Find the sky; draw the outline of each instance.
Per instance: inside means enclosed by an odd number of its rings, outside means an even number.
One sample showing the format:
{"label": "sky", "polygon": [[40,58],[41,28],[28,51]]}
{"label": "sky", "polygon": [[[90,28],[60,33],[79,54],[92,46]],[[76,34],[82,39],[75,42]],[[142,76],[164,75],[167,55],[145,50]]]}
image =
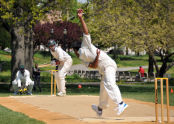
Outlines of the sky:
{"label": "sky", "polygon": [[86,0],[78,0],[78,2],[84,3],[88,1]]}

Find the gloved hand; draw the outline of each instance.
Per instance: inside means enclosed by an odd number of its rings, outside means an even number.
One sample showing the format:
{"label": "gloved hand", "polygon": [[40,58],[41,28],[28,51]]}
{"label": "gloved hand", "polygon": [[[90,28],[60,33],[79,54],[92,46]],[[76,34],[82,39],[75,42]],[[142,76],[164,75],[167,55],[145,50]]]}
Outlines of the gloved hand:
{"label": "gloved hand", "polygon": [[60,63],[60,61],[56,60],[56,65],[59,65]]}
{"label": "gloved hand", "polygon": [[23,92],[23,90],[20,86],[18,92],[21,93]]}
{"label": "gloved hand", "polygon": [[26,92],[27,90],[27,88],[24,88],[23,91]]}

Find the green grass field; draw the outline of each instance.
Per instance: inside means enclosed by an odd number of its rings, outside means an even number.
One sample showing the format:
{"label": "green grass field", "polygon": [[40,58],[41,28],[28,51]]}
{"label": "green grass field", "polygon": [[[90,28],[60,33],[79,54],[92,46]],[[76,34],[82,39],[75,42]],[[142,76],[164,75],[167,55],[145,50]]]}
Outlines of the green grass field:
{"label": "green grass field", "polygon": [[30,118],[27,116],[21,113],[12,111],[0,105],[0,124],[43,124],[45,123],[31,118]]}

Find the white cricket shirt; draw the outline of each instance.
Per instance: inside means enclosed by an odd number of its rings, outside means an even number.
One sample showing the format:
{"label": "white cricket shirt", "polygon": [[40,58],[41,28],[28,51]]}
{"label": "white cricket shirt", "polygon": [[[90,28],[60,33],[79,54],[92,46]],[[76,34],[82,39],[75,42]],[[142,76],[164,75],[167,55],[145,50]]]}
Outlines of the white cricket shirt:
{"label": "white cricket shirt", "polygon": [[61,62],[65,62],[67,59],[71,58],[71,56],[63,50],[60,46],[56,46],[55,49],[54,53],[52,50],[51,53],[53,56],[55,58]]}
{"label": "white cricket shirt", "polygon": [[[83,34],[83,38],[82,42],[81,47],[78,52],[79,53],[79,57],[88,68],[89,63],[93,62],[95,60],[97,53],[96,54],[97,48],[91,43],[91,39],[90,35]],[[105,67],[110,66],[114,66],[112,67],[117,68],[117,66],[114,60],[109,57],[104,51],[100,50],[99,61],[98,66],[98,70],[99,68],[100,73],[104,72]]]}

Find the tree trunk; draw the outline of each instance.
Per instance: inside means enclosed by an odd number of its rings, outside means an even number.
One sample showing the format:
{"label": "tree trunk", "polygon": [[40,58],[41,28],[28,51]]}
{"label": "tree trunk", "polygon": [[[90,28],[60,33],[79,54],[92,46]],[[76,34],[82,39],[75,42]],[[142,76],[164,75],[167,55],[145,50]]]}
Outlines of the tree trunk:
{"label": "tree trunk", "polygon": [[168,58],[165,58],[163,61],[162,65],[158,74],[159,77],[163,77],[166,72],[167,66]]}
{"label": "tree trunk", "polygon": [[149,61],[148,65],[149,63],[148,68],[148,74],[149,76],[153,76],[154,69],[153,64],[154,66],[153,58],[152,54],[149,53],[149,60],[147,61]]}
{"label": "tree trunk", "polygon": [[30,75],[31,76],[32,75],[32,71],[33,61],[33,44],[32,35],[31,31],[29,31],[24,34],[26,34],[25,39],[25,57],[24,55],[25,61],[25,67],[28,71],[29,69]]}
{"label": "tree trunk", "polygon": [[12,38],[11,42],[12,52],[11,69],[11,83],[12,85],[12,81],[15,79],[16,73],[18,69],[19,65],[25,65],[24,56],[25,51],[23,50],[25,50],[24,39],[24,27],[22,26],[17,26],[14,28],[13,29],[11,33]]}
{"label": "tree trunk", "polygon": [[163,77],[166,72],[166,65],[163,64],[161,68],[160,69],[158,76],[161,77]]}
{"label": "tree trunk", "polygon": [[114,60],[116,60],[117,57],[116,52],[116,45],[114,45],[114,49],[113,52],[114,56]]}
{"label": "tree trunk", "polygon": [[128,47],[126,47],[126,55],[128,55]]}

